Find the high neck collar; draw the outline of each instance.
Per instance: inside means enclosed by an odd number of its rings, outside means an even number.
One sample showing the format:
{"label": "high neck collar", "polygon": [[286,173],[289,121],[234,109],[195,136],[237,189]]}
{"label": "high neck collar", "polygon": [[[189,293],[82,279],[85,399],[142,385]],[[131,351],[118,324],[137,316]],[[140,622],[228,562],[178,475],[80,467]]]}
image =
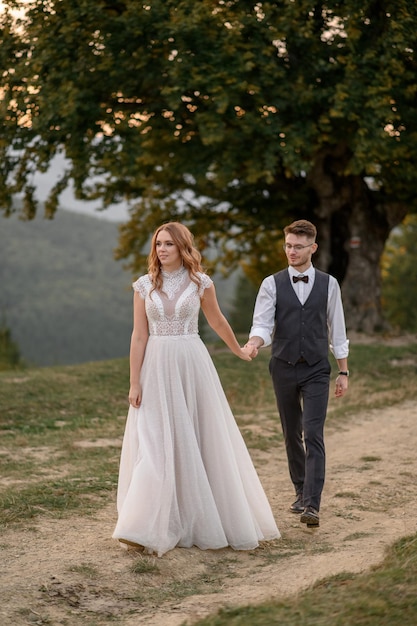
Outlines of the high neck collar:
{"label": "high neck collar", "polygon": [[179,268],[170,272],[161,268],[161,273],[164,278],[175,278],[187,272],[186,268],[182,265]]}

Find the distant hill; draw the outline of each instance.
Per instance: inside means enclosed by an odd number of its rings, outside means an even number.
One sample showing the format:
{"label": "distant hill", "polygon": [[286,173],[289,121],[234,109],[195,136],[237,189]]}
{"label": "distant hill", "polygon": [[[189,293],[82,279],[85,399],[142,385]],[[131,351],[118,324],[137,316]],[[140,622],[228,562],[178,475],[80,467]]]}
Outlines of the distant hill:
{"label": "distant hill", "polygon": [[132,318],[132,304],[131,277],[121,264],[113,259],[113,250],[116,246],[118,234],[117,224],[59,209],[53,221],[37,217],[34,221],[24,222],[13,216],[9,218],[0,217],[0,323],[9,327],[24,359],[30,363],[40,365],[69,364],[128,355]]}
{"label": "distant hill", "polygon": [[[53,220],[46,220],[39,216],[34,221],[24,222],[14,216],[7,218],[0,216],[0,324],[10,328],[13,339],[17,342],[21,355],[29,364],[39,365],[72,364],[128,356],[132,321],[132,276],[113,257],[113,251],[117,244],[118,228],[116,223],[60,209]],[[237,279],[222,280],[216,277],[216,287],[222,308],[227,315]]]}

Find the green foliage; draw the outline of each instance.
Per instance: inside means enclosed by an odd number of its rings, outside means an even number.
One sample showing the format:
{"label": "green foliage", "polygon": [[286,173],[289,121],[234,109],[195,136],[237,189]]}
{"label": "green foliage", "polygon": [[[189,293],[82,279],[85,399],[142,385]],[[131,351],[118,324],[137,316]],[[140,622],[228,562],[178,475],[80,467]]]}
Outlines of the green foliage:
{"label": "green foliage", "polygon": [[[72,181],[79,198],[101,198],[105,206],[124,197],[132,202],[131,221],[121,228],[118,256],[127,259],[136,273],[144,268],[144,246],[155,227],[168,219],[181,219],[193,228],[200,248],[213,245],[219,250],[218,262],[228,269],[240,263],[252,266],[262,261],[263,275],[276,269],[275,252],[280,243],[282,226],[295,218],[313,219],[320,231],[318,265],[353,287],[345,292],[352,326],[371,329],[379,326],[379,259],[390,230],[416,208],[415,165],[417,160],[416,3],[410,0],[372,0],[322,3],[286,0],[278,2],[160,1],[139,5],[134,0],[112,3],[101,0],[28,2],[18,20],[6,9],[1,16],[0,49],[1,81],[0,206],[9,214],[13,193],[24,193],[23,216],[33,218],[37,207],[33,197],[32,170],[45,170],[56,153],[65,153],[69,164],[45,206],[46,216],[53,216],[62,189]],[[351,236],[360,236],[364,245],[352,255],[349,248]],[[3,4],[10,9],[21,3],[9,0]]]}
{"label": "green foliage", "polygon": [[235,332],[246,334],[246,338],[248,336],[252,323],[253,310],[258,289],[258,286],[252,283],[246,276],[241,274],[238,279],[235,292],[232,311],[229,320]]}
{"label": "green foliage", "polygon": [[382,295],[382,304],[384,312],[391,325],[395,328],[411,332],[417,332],[417,295],[415,287],[417,283],[417,257],[416,250],[417,228],[417,220],[415,216],[409,216],[400,227],[394,231],[388,241],[382,261],[383,272]]}

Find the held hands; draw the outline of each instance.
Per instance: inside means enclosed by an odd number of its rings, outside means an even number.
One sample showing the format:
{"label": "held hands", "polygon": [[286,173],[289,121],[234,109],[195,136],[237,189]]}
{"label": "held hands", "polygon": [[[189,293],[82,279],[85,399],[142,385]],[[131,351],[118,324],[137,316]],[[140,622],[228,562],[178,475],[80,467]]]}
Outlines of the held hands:
{"label": "held hands", "polygon": [[240,352],[237,356],[243,360],[247,361],[251,361],[252,359],[250,355],[248,350],[244,347],[245,348],[240,348]]}
{"label": "held hands", "polygon": [[246,343],[242,350],[250,357],[249,361],[250,360],[254,358],[258,355],[258,348],[254,344],[247,342],[249,343]]}

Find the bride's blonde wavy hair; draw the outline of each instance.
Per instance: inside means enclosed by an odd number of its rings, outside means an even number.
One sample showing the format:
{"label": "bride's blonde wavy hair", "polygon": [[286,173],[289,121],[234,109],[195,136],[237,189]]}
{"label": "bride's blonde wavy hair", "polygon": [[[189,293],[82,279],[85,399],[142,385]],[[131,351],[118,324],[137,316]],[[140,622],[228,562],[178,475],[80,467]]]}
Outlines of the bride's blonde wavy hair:
{"label": "bride's blonde wavy hair", "polygon": [[161,231],[167,231],[177,247],[182,258],[183,266],[188,270],[191,280],[200,286],[200,279],[197,272],[203,272],[201,264],[201,255],[194,244],[194,237],[187,227],[178,222],[169,222],[160,226],[155,232],[152,238],[151,249],[148,258],[148,271],[153,286],[152,291],[155,289],[160,290],[162,289],[163,278],[159,261],[156,249],[156,242]]}

